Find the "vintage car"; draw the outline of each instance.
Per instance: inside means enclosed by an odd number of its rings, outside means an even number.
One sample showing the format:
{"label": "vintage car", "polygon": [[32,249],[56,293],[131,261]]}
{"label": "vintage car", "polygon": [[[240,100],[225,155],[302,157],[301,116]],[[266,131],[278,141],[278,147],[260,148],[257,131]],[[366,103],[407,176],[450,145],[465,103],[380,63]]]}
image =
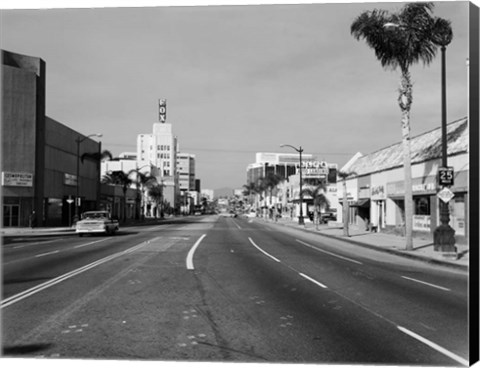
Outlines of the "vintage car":
{"label": "vintage car", "polygon": [[88,211],[81,214],[81,220],[76,223],[76,232],[79,236],[83,236],[85,234],[99,233],[103,233],[109,235],[114,233],[119,230],[119,223],[117,219],[112,218],[108,211]]}

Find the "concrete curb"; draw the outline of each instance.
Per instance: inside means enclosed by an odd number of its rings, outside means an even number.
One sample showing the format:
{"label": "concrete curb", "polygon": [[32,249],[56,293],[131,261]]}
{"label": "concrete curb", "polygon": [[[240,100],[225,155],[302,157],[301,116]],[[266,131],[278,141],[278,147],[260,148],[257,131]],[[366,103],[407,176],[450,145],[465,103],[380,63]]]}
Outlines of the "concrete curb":
{"label": "concrete curb", "polygon": [[458,264],[429,257],[416,254],[408,253],[392,249],[384,248],[363,242],[357,241],[353,239],[334,235],[326,234],[320,231],[314,231],[310,230],[300,227],[295,227],[287,224],[281,223],[272,223],[268,222],[269,224],[274,225],[278,225],[295,229],[302,231],[307,233],[314,234],[333,239],[346,241],[346,242],[366,248],[403,257],[425,262],[427,263],[445,266],[463,270],[469,270],[469,265]]}

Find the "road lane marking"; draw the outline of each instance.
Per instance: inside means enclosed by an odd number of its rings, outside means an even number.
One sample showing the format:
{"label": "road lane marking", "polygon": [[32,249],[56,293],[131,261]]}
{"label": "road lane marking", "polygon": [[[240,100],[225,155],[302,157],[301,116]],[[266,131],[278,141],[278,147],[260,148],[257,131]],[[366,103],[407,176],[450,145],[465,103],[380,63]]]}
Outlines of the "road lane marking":
{"label": "road lane marking", "polygon": [[398,329],[408,335],[414,338],[436,350],[441,353],[458,362],[466,366],[469,366],[469,361],[451,352],[446,349],[419,335],[401,326],[397,326]]}
{"label": "road lane marking", "polygon": [[14,304],[41,291],[49,288],[64,281],[73,277],[102,264],[126,254],[130,253],[148,244],[157,238],[151,239],[153,240],[143,242],[124,251],[119,252],[106,257],[74,270],[43,283],[35,286],[31,288],[5,299],[1,301],[0,309],[1,309]]}
{"label": "road lane marking", "polygon": [[405,276],[401,276],[402,278],[419,283],[427,285],[431,287],[432,287],[447,291],[451,291],[450,289],[440,286],[426,282],[419,280],[411,278]]}
{"label": "road lane marking", "polygon": [[190,250],[187,256],[186,261],[186,266],[188,270],[192,270],[194,269],[193,260],[193,256],[196,249],[199,245],[200,243],[206,235],[207,234],[203,234],[197,241]]}
{"label": "road lane marking", "polygon": [[234,221],[232,222],[236,225],[238,229],[243,229],[235,222],[237,221]]}
{"label": "road lane marking", "polygon": [[310,281],[323,288],[328,288],[327,286],[308,276],[302,273],[299,273],[299,275]]}
{"label": "road lane marking", "polygon": [[351,262],[362,265],[363,263],[347,257],[341,256],[337,254],[327,251],[320,249],[314,246],[297,239],[296,240],[296,241],[306,246],[323,253],[328,254],[335,257]]}
{"label": "road lane marking", "polygon": [[79,248],[93,244],[105,241],[111,239],[109,238],[105,238],[100,240],[99,240],[86,243],[75,246],[73,247],[75,248]]}
{"label": "road lane marking", "polygon": [[281,261],[268,253],[262,249],[257,245],[253,242],[253,241],[250,237],[248,238],[254,247],[255,247],[264,254],[269,257],[275,261],[280,263]]}
{"label": "road lane marking", "polygon": [[33,256],[36,258],[45,256],[55,254],[61,252],[58,250],[54,250],[56,251],[53,251],[45,253],[40,254]]}

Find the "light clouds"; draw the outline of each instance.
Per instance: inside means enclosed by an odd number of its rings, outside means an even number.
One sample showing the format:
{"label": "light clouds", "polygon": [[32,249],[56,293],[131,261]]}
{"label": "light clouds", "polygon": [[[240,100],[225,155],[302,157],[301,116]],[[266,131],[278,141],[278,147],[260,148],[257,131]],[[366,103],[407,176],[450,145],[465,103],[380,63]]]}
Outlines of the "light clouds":
{"label": "light clouds", "polygon": [[[175,7],[2,11],[2,49],[43,58],[47,65],[47,115],[85,134],[102,129],[103,147],[117,153],[135,148],[137,134],[150,132],[157,119],[157,99],[167,98],[167,121],[172,123],[182,150],[197,155],[197,173],[205,189],[227,186],[238,187],[245,183],[245,167],[255,159],[255,151],[278,151],[281,143],[300,145],[309,153],[322,152],[325,159],[343,165],[357,150],[367,153],[400,141],[400,113],[396,103],[399,73],[384,70],[366,44],[355,40],[350,34],[350,24],[362,11],[377,8],[398,9],[401,4],[388,3],[197,7]],[[465,60],[468,55],[467,21],[468,7],[466,2],[438,2],[433,12],[452,21],[454,40],[447,50],[448,92],[448,115],[450,121],[467,116],[467,71]],[[438,56],[430,67],[417,66],[412,69],[414,102],[412,112],[412,131],[415,135],[440,125],[440,61]]]}

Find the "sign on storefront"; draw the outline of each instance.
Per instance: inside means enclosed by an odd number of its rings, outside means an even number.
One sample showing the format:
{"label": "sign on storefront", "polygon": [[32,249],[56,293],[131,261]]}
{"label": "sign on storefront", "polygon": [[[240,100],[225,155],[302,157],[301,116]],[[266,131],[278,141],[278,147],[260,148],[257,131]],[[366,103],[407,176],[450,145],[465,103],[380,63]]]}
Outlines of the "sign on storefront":
{"label": "sign on storefront", "polygon": [[374,200],[382,200],[386,199],[386,196],[385,187],[382,185],[371,186],[371,199]]}
{"label": "sign on storefront", "polygon": [[421,231],[428,232],[430,231],[431,217],[432,216],[426,215],[414,215],[413,218],[413,230],[417,231]]}
{"label": "sign on storefront", "polygon": [[11,186],[28,187],[32,187],[33,185],[33,175],[32,173],[20,172],[2,172],[2,186]]}
{"label": "sign on storefront", "polygon": [[64,173],[64,184],[70,186],[77,186],[77,176],[75,175]]}

